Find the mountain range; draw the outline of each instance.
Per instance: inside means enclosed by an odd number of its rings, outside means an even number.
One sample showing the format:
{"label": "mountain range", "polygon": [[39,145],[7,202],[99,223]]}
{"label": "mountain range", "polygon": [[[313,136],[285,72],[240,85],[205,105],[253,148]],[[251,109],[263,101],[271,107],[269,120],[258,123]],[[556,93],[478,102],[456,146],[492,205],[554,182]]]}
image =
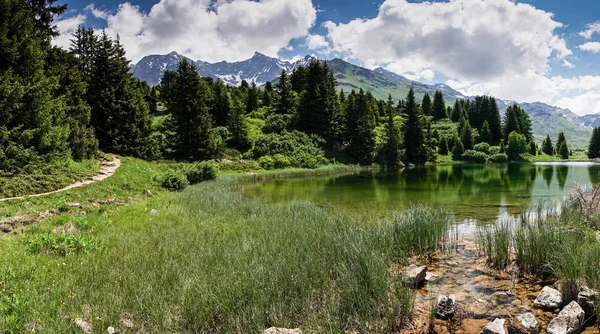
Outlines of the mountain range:
{"label": "mountain range", "polygon": [[[229,85],[240,85],[243,79],[248,82],[255,81],[258,86],[264,85],[268,81],[276,81],[284,68],[288,72],[292,72],[299,66],[308,64],[316,58],[309,55],[296,61],[286,61],[270,57],[257,52],[248,60],[236,62],[221,62],[213,63],[192,60],[177,53],[173,52],[166,55],[151,55],[145,57],[132,67],[132,71],[135,77],[146,82],[151,85],[158,85],[164,72],[168,70],[175,70],[179,61],[183,58],[196,64],[200,75],[210,77],[216,80],[220,80]],[[338,88],[346,91],[362,89],[371,91],[377,99],[386,99],[389,93],[396,100],[405,98],[410,88],[414,89],[416,98],[420,100],[426,92],[432,96],[436,90],[441,90],[448,105],[453,104],[456,99],[466,99],[470,98],[444,84],[435,84],[431,85],[412,80],[382,68],[372,70],[355,65],[340,59],[327,60],[327,62],[338,81]],[[577,115],[568,109],[564,109],[539,102],[533,103],[517,103],[531,116],[534,135],[539,144],[549,134],[555,141],[560,131],[564,131],[568,142],[575,148],[586,148],[590,137],[592,128],[600,125],[600,114],[594,114],[583,116]],[[508,106],[517,102],[509,100],[496,99],[502,115]]]}

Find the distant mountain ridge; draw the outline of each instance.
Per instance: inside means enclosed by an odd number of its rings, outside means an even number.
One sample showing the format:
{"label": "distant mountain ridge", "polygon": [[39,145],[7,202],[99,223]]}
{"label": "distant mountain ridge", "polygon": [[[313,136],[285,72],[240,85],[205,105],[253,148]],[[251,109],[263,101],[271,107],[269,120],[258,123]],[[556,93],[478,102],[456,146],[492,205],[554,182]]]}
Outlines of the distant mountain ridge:
{"label": "distant mountain ridge", "polygon": [[[194,61],[175,52],[165,55],[151,55],[145,57],[132,67],[132,71],[135,77],[146,82],[151,85],[158,85],[162,76],[166,70],[176,70],[178,62],[183,58],[196,64],[200,75],[220,80],[229,85],[240,85],[243,79],[249,82],[254,81],[260,86],[269,81],[276,82],[283,68],[291,74],[298,66],[307,65],[316,58],[312,56],[308,56],[293,62],[276,59],[257,52],[248,60],[236,62],[223,62],[212,63],[201,61]],[[432,96],[436,90],[441,90],[448,106],[453,104],[456,99],[469,99],[469,97],[444,84],[437,84],[431,85],[412,80],[400,75],[382,68],[371,70],[352,64],[341,59],[335,59],[327,61],[338,81],[338,89],[348,91],[361,89],[371,91],[374,96],[379,99],[386,99],[389,94],[396,100],[405,98],[411,86],[418,101],[427,93]],[[592,128],[600,125],[600,114],[578,116],[568,109],[564,109],[538,102],[533,103],[518,103],[531,117],[536,140],[540,142],[549,134],[555,142],[559,131],[564,131],[569,143],[578,149],[587,147]],[[508,106],[517,102],[496,98],[502,115]]]}

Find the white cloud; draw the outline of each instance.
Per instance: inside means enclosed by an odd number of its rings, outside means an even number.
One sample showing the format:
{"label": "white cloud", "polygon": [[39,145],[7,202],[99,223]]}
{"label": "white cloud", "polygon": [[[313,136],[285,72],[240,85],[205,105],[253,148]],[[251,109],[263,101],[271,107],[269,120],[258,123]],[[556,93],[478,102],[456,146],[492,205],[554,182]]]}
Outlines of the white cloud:
{"label": "white cloud", "polygon": [[553,20],[553,15],[526,4],[517,4],[508,0],[451,0],[447,2],[431,2],[410,3],[405,0],[387,0],[380,6],[378,17],[371,19],[356,19],[346,24],[324,23],[335,51],[367,63],[390,64],[395,63],[394,67],[404,67],[415,73],[428,69],[452,78],[484,81],[512,73],[518,74],[532,70],[536,73],[547,73],[549,60],[553,57],[561,59],[572,54],[564,40],[553,32],[563,24]]}
{"label": "white cloud", "polygon": [[94,4],[92,3],[90,4],[84,8],[84,11],[89,12],[91,12],[94,17],[102,19],[107,19],[109,15],[109,12],[105,10],[103,10],[96,8]]}
{"label": "white cloud", "polygon": [[325,37],[321,35],[316,35],[310,34],[306,36],[306,41],[305,45],[309,50],[313,50],[324,49],[329,47],[329,43],[325,38]]}
{"label": "white cloud", "polygon": [[587,39],[591,39],[594,34],[596,34],[600,33],[600,21],[596,21],[596,22],[588,24],[586,27],[587,29],[579,33],[579,35]]}
{"label": "white cloud", "polygon": [[600,42],[588,42],[578,46],[579,49],[593,53],[600,53]]}
{"label": "white cloud", "polygon": [[310,0],[265,0],[259,1],[237,0],[161,0],[147,13],[129,2],[121,3],[114,14],[99,10],[92,5],[87,8],[94,16],[107,19],[106,31],[113,36],[119,34],[126,49],[127,55],[133,62],[137,62],[144,56],[150,54],[164,54],[175,51],[191,58],[214,62],[223,60],[234,61],[250,58],[256,51],[275,57],[278,52],[289,44],[290,40],[305,36],[316,20],[316,10]]}
{"label": "white cloud", "polygon": [[600,91],[594,90],[596,91],[591,91],[572,97],[565,97],[561,98],[555,103],[558,107],[570,109],[580,115],[600,113]]}
{"label": "white cloud", "polygon": [[569,60],[564,59],[563,62],[562,66],[565,67],[572,69],[576,67],[575,65],[568,61]]}
{"label": "white cloud", "polygon": [[70,17],[57,20],[55,23],[60,33],[60,35],[53,40],[53,44],[60,47],[67,49],[70,47],[70,40],[72,37],[72,35],[78,27],[84,23],[86,19],[86,15],[82,14],[78,14],[78,15]]}

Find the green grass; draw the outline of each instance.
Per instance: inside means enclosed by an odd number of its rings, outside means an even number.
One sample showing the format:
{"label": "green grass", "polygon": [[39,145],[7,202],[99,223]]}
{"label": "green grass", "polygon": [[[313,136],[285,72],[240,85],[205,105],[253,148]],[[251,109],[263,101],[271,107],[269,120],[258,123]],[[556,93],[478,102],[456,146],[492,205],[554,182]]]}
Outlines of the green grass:
{"label": "green grass", "polygon": [[521,155],[522,161],[537,162],[545,162],[568,161],[588,161],[587,155],[582,152],[577,152],[574,155],[569,157],[569,159],[562,159],[558,156],[553,156],[542,153],[543,154],[534,156],[527,153]]}
{"label": "green grass", "polygon": [[62,188],[99,171],[100,165],[97,160],[84,160],[80,162],[76,162],[70,159],[66,159],[42,166],[28,166],[27,169],[18,175],[0,174],[0,198],[19,196],[45,192],[56,190]]}
{"label": "green grass", "polygon": [[[10,333],[28,331],[61,333],[81,331],[72,323],[75,318],[84,318],[92,324],[95,332],[104,332],[108,326],[123,328],[121,319],[133,320],[134,328],[129,331],[174,332],[260,332],[269,326],[300,327],[309,332],[339,332],[350,329],[366,332],[396,332],[413,312],[414,292],[403,286],[397,274],[390,270],[393,264],[406,261],[408,256],[436,250],[447,237],[446,229],[451,217],[443,211],[416,206],[387,218],[350,214],[306,202],[271,204],[247,199],[229,190],[237,182],[248,182],[247,176],[226,176],[217,181],[202,183],[179,193],[163,192],[154,180],[155,176],[173,168],[173,164],[145,162],[123,157],[121,167],[113,177],[98,183],[56,195],[0,204],[0,213],[5,216],[26,215],[36,216],[45,210],[62,207],[65,212],[24,228],[24,234],[0,237],[0,328]],[[72,223],[79,230],[58,235],[52,230]],[[262,177],[286,177],[307,171],[286,171],[266,174]],[[340,167],[326,167],[312,173],[334,172]],[[82,208],[73,209],[64,203],[81,202]],[[98,200],[108,200],[110,204],[97,206]]]}

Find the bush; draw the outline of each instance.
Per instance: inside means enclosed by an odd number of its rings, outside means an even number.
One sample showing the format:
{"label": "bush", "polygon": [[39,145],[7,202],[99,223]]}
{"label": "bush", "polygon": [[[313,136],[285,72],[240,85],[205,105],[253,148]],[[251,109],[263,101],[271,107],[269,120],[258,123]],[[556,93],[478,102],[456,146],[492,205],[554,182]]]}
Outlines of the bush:
{"label": "bush", "polygon": [[501,153],[501,147],[499,146],[491,146],[488,154],[491,155],[495,155]]}
{"label": "bush", "polygon": [[484,163],[487,161],[488,157],[485,153],[472,150],[466,150],[463,155],[462,157],[464,161],[476,163]]}
{"label": "bush", "polygon": [[185,174],[178,171],[168,171],[159,177],[159,182],[162,187],[171,191],[181,191],[185,189],[190,183],[187,178]]}
{"label": "bush", "polygon": [[315,168],[328,162],[323,151],[319,146],[322,140],[317,137],[312,137],[302,132],[296,131],[289,132],[285,131],[280,134],[269,134],[259,139],[250,153],[253,158],[258,159],[258,163],[260,167],[267,170],[272,169],[277,169],[289,167],[306,168]]}
{"label": "bush", "polygon": [[508,140],[508,144],[506,150],[507,156],[511,159],[518,159],[519,155],[527,151],[527,145],[525,136],[515,131],[510,133]]}
{"label": "bush", "polygon": [[504,163],[508,162],[508,157],[507,155],[502,153],[492,155],[489,159],[489,161],[493,163]]}
{"label": "bush", "polygon": [[94,243],[83,236],[79,236],[71,234],[62,234],[48,233],[46,234],[34,234],[29,241],[29,251],[33,253],[39,253],[48,255],[53,254],[64,256],[74,253],[87,252],[94,247]]}
{"label": "bush", "polygon": [[272,156],[262,156],[258,161],[258,165],[262,168],[266,170],[270,170],[275,169],[275,164],[274,160]]}
{"label": "bush", "polygon": [[195,164],[190,168],[186,169],[184,172],[186,177],[188,181],[191,185],[197,184],[203,181],[214,180],[217,176],[218,167],[214,162],[210,161],[205,161],[200,163]]}
{"label": "bush", "polygon": [[484,142],[485,143],[481,143],[474,145],[474,149],[475,151],[484,153],[487,155],[491,154],[490,153],[490,149],[491,149],[489,144]]}
{"label": "bush", "polygon": [[272,114],[266,118],[265,123],[262,129],[263,133],[268,134],[272,133],[279,134],[291,128],[292,119],[292,115]]}

